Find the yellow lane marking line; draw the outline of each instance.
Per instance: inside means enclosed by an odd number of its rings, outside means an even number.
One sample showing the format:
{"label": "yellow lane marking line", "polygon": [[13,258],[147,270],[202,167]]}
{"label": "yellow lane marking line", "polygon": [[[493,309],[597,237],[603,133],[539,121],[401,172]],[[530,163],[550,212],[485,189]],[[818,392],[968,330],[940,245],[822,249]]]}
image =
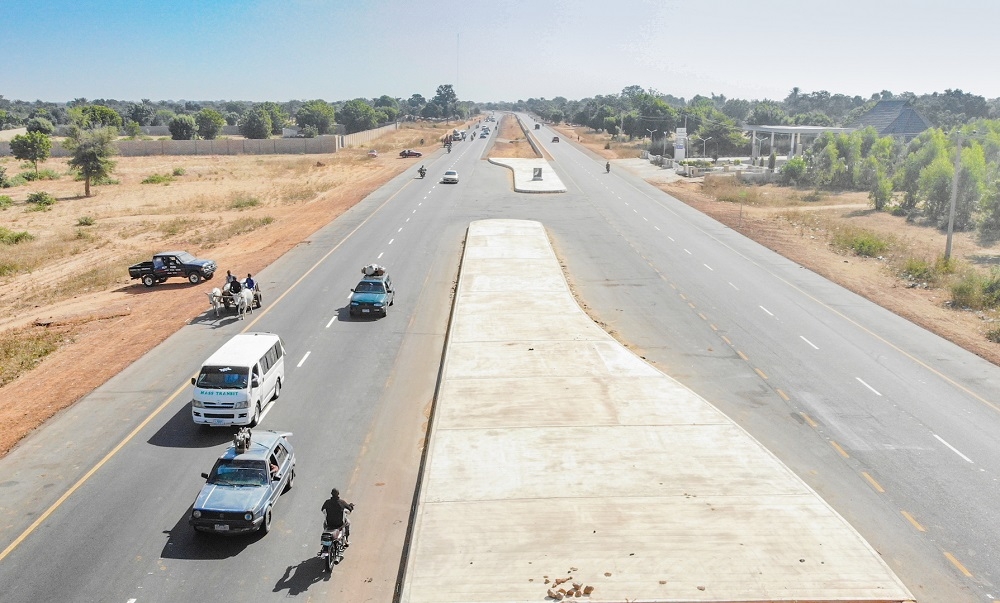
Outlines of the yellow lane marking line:
{"label": "yellow lane marking line", "polygon": [[847,452],[838,444],[834,441],[831,440],[830,443],[841,456],[845,458],[850,458]]}
{"label": "yellow lane marking line", "polygon": [[769,378],[768,377],[763,371],[758,368],[754,368],[754,371],[763,379],[767,380]]}
{"label": "yellow lane marking line", "polygon": [[733,345],[731,341],[725,336],[721,336],[722,340],[728,345],[731,346]]}
{"label": "yellow lane marking line", "polygon": [[[14,550],[74,493],[127,444],[179,395],[186,390],[188,384],[185,382],[111,450],[64,493],[8,546],[0,554],[0,562]],[[380,211],[410,183],[407,183],[398,191],[389,197],[364,220],[350,232],[272,303],[256,318],[247,325],[240,333],[248,331],[311,273]]]}
{"label": "yellow lane marking line", "polygon": [[901,511],[901,513],[918,531],[922,532],[926,532],[926,530],[911,514],[906,511]]}
{"label": "yellow lane marking line", "polygon": [[707,322],[708,320],[706,316],[700,312],[697,313],[697,314],[702,320]]}
{"label": "yellow lane marking line", "polygon": [[775,388],[776,393],[780,396],[783,400],[788,401],[790,400],[789,396],[783,392],[784,391],[779,388]]}
{"label": "yellow lane marking line", "polygon": [[948,552],[944,552],[944,556],[965,576],[970,578],[973,577],[972,573],[967,570],[952,554]]}
{"label": "yellow lane marking line", "polygon": [[883,487],[869,474],[866,472],[862,472],[862,474],[867,481],[871,484],[874,489],[880,493],[884,493],[885,491]]}
{"label": "yellow lane marking line", "polygon": [[737,354],[745,361],[748,361],[748,357],[741,351],[737,350]]}
{"label": "yellow lane marking line", "polygon": [[809,415],[804,412],[799,413],[810,427],[814,428],[818,428],[818,423],[812,419]]}

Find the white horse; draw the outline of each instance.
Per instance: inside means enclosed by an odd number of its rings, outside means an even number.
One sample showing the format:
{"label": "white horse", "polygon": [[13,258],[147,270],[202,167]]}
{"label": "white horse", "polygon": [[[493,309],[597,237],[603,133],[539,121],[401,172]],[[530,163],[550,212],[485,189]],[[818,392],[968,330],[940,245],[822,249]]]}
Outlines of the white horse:
{"label": "white horse", "polygon": [[223,304],[223,297],[222,293],[219,288],[216,287],[211,290],[212,291],[205,294],[209,297],[210,303],[214,311],[216,317],[218,317],[220,313],[220,308]]}
{"label": "white horse", "polygon": [[250,289],[243,288],[239,293],[235,294],[238,319],[244,319],[248,311],[251,315],[253,311],[253,293]]}

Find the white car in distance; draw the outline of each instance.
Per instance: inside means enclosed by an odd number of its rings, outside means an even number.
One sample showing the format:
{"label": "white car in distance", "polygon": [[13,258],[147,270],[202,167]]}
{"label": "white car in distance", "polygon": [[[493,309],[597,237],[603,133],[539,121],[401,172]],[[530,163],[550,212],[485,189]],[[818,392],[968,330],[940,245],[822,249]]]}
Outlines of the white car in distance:
{"label": "white car in distance", "polygon": [[458,174],[456,170],[447,170],[444,174],[442,179],[442,183],[458,183],[459,179]]}

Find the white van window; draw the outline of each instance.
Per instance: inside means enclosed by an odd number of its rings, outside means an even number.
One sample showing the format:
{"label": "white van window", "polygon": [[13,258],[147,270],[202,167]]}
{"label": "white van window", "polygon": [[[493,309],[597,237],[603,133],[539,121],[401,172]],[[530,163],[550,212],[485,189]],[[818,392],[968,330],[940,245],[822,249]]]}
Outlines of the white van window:
{"label": "white van window", "polygon": [[196,382],[196,386],[207,389],[245,389],[248,382],[248,369],[244,367],[233,367],[203,366]]}

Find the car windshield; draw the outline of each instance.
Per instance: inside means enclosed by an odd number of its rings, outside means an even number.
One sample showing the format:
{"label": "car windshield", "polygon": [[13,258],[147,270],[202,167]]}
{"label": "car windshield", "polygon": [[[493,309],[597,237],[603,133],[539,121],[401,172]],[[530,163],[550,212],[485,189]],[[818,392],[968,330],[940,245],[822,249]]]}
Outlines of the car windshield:
{"label": "car windshield", "polygon": [[213,366],[204,366],[196,381],[196,386],[208,389],[244,389],[247,387],[249,371],[247,367]]}
{"label": "car windshield", "polygon": [[177,259],[181,262],[187,264],[194,262],[197,258],[189,253],[185,252],[181,252],[176,255]]}
{"label": "car windshield", "polygon": [[209,476],[208,483],[220,486],[233,486],[237,487],[244,486],[263,486],[268,484],[268,472],[264,461],[255,460],[219,459]]}
{"label": "car windshield", "polygon": [[355,288],[355,292],[362,293],[385,293],[385,286],[380,282],[363,281],[358,283],[357,287]]}

